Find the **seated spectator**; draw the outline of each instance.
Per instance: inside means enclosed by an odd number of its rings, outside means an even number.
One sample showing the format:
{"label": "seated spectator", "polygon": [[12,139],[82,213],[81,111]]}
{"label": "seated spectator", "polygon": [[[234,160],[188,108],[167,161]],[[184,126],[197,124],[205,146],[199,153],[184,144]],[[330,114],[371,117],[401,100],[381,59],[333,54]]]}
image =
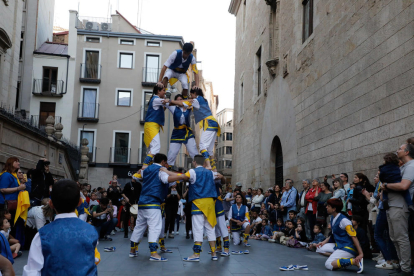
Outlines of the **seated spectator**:
{"label": "seated spectator", "polygon": [[356,231],[357,237],[363,252],[364,256],[364,258],[370,259],[372,258],[372,254],[370,248],[368,237],[365,231],[360,227],[358,226],[361,224],[362,218],[359,216],[356,215],[352,216],[352,223],[353,227]]}
{"label": "seated spectator", "polygon": [[286,245],[287,241],[294,238],[295,232],[295,226],[293,222],[289,220],[287,220],[286,223],[286,227],[284,233],[285,235],[280,237],[280,244],[285,245]]}
{"label": "seated spectator", "polygon": [[272,237],[272,230],[270,226],[268,225],[268,221],[267,219],[263,219],[261,225],[262,223],[261,232],[258,234],[257,234],[255,239],[260,240],[260,239],[266,241],[270,238]]}
{"label": "seated spectator", "polygon": [[[114,230],[117,223],[117,218],[113,218],[113,209],[109,208],[108,209],[109,199],[105,198],[102,198],[99,205],[94,206],[92,210],[92,217],[93,217],[92,221],[95,228],[99,235],[99,238],[104,241],[113,241],[109,236],[112,231]],[[109,215],[109,220],[107,219]]]}
{"label": "seated spectator", "polygon": [[98,198],[97,196],[97,192],[93,192],[91,196],[91,198],[89,202],[89,210],[91,210],[93,206],[99,205],[99,200],[96,198]]}
{"label": "seated spectator", "polygon": [[292,210],[290,210],[288,214],[289,214],[289,215],[288,219],[293,222],[293,224],[297,225],[295,224],[297,224],[296,211]]}
{"label": "seated spectator", "polygon": [[286,245],[289,247],[293,247],[298,248],[305,246],[306,246],[307,239],[305,230],[303,225],[301,224],[297,224],[297,226],[295,229],[294,237],[288,241],[287,241]]}
{"label": "seated spectator", "polygon": [[313,251],[315,251],[317,247],[317,245],[325,240],[326,238],[323,234],[322,232],[323,230],[321,225],[317,224],[316,223],[313,229],[314,237],[315,237],[313,241],[308,245],[308,250]]}
{"label": "seated spectator", "polygon": [[257,229],[258,225],[261,225],[262,219],[258,216],[257,212],[252,210],[251,213],[251,224],[250,228],[252,229],[252,233],[250,234],[255,235],[257,232],[261,232],[259,231],[254,231]]}
{"label": "seated spectator", "polygon": [[283,222],[283,215],[281,209],[280,211],[280,207],[279,203],[275,203],[274,205],[271,205],[271,210],[269,218],[270,221],[274,224],[278,221],[279,217]]}
{"label": "seated spectator", "polygon": [[300,224],[305,225],[305,220],[301,217],[298,216],[296,222],[296,224]]}
{"label": "seated spectator", "polygon": [[43,205],[33,207],[29,210],[27,220],[26,227],[27,227],[38,230],[40,229],[49,222],[53,221],[54,211],[50,206],[49,203],[50,199],[48,198],[44,198],[41,203]]}
{"label": "seated spectator", "polygon": [[4,217],[0,219],[0,231],[4,236],[9,243],[13,258],[21,257],[22,253],[20,250],[21,246],[18,240],[16,239],[10,234],[11,228],[10,222],[7,220],[8,219]]}
{"label": "seated spectator", "polygon": [[88,195],[88,193],[87,189],[83,188],[85,189],[82,189],[82,193],[85,198],[85,200],[89,206],[90,198]]}
{"label": "seated spectator", "polygon": [[272,243],[279,242],[280,238],[281,237],[285,235],[284,230],[285,232],[285,227],[283,224],[283,219],[281,218],[280,217],[277,221],[276,225],[274,225],[273,230],[273,234],[272,238],[267,241]]}
{"label": "seated spectator", "polygon": [[[112,201],[110,199],[109,201],[108,208],[113,210],[113,214],[112,214],[114,218],[117,218],[118,216],[118,209],[116,205],[113,205]],[[111,235],[115,235],[115,227],[114,230],[111,231]],[[117,221],[116,226],[118,223],[118,218]]]}
{"label": "seated spectator", "polygon": [[23,276],[34,275],[40,275],[61,274],[63,271],[65,275],[97,275],[96,262],[100,262],[96,258],[99,253],[95,250],[98,240],[98,235],[92,226],[84,222],[76,217],[75,211],[80,201],[80,197],[79,190],[75,182],[70,180],[61,180],[54,185],[51,195],[51,200],[50,205],[55,209],[57,214],[55,220],[51,223],[41,228],[34,238],[30,248],[27,264],[23,269]]}

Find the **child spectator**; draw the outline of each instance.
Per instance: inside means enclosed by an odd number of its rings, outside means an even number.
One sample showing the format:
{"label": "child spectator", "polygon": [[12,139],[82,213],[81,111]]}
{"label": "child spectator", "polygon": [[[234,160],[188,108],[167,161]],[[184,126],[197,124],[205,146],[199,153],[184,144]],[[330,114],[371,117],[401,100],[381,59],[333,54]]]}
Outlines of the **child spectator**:
{"label": "child spectator", "polygon": [[0,226],[1,232],[9,243],[10,247],[11,252],[12,250],[12,257],[15,258],[19,257],[23,254],[22,253],[20,250],[21,246],[18,240],[13,237],[10,233],[11,229],[11,227],[10,223],[7,218],[3,217],[4,218],[0,218]]}
{"label": "child spectator", "polygon": [[317,245],[318,244],[324,241],[327,238],[323,235],[322,231],[323,232],[322,226],[320,224],[316,224],[313,230],[315,238],[314,239],[308,246],[308,250],[312,251],[316,251]]}
{"label": "child spectator", "polygon": [[47,225],[41,228],[34,238],[31,245],[27,264],[23,269],[23,275],[40,275],[53,274],[59,271],[67,275],[97,275],[97,268],[95,262],[100,262],[97,258],[99,254],[96,250],[96,247],[99,237],[93,226],[77,218],[75,211],[77,206],[81,203],[79,190],[75,182],[71,180],[59,180],[52,188],[50,204],[55,210],[57,214],[54,221]]}
{"label": "child spectator", "polygon": [[352,216],[352,202],[351,204],[350,200],[353,196],[353,192],[355,187],[355,183],[351,183],[350,186],[350,187],[347,191],[347,214],[350,216]]}
{"label": "child spectator", "polygon": [[111,186],[113,181],[114,181],[118,182],[117,175],[113,175],[111,181],[109,182],[109,186]]}
{"label": "child spectator", "polygon": [[[126,202],[125,199],[121,199],[121,205],[118,212],[117,219],[118,217],[118,222],[117,227],[121,229],[118,231],[123,232],[124,230],[124,224],[125,216],[129,215],[128,214],[128,206],[126,206]],[[128,227],[127,225],[126,227]]]}
{"label": "child spectator", "polygon": [[99,200],[97,198],[97,192],[93,192],[91,196],[91,198],[89,202],[89,210],[91,210],[93,206],[99,205]]}
{"label": "child spectator", "polygon": [[274,205],[274,209],[270,212],[270,216],[269,217],[270,221],[274,223],[275,225],[278,220],[280,218],[281,218],[283,222],[283,215],[281,209],[280,211],[280,207],[279,203],[275,203]]}
{"label": "child spectator", "polygon": [[277,221],[276,225],[274,225],[273,230],[273,237],[270,239],[268,239],[268,242],[273,242],[271,243],[279,242],[280,237],[284,236],[285,235],[284,230],[285,232],[285,227],[283,224],[283,219],[281,218],[280,217]]}
{"label": "child spectator", "polygon": [[89,205],[90,199],[89,195],[88,197],[88,192],[86,188],[85,187],[82,191],[83,194],[85,198],[85,200]]}
{"label": "child spectator", "polygon": [[272,237],[272,230],[270,226],[268,225],[268,221],[267,219],[263,219],[262,221],[262,225],[260,234],[256,237],[259,239],[266,241],[271,237]]}
{"label": "child spectator", "polygon": [[107,193],[105,190],[103,193],[102,191],[102,195],[101,199],[106,198],[107,198]]}
{"label": "child spectator", "polygon": [[370,249],[370,245],[369,240],[365,231],[362,227],[359,227],[362,221],[362,217],[355,215],[353,216],[352,217],[352,225],[355,230],[357,234],[357,237],[363,252],[364,258],[371,259],[372,257],[372,253]]}
{"label": "child spectator", "polygon": [[305,225],[305,221],[302,217],[298,216],[297,219],[297,224],[300,224]]}
{"label": "child spectator", "polygon": [[294,238],[295,232],[295,226],[292,221],[288,220],[286,222],[286,227],[284,233],[285,235],[280,237],[280,244],[285,245],[286,245],[287,241]]}
{"label": "child spectator", "polygon": [[286,242],[286,246],[291,247],[299,248],[305,246],[306,244],[307,239],[305,230],[302,224],[297,224],[297,226],[295,230],[293,238],[292,238]]}
{"label": "child spectator", "polygon": [[260,215],[264,214],[263,213],[265,209],[266,211],[266,208],[265,203],[263,203],[261,204]]}
{"label": "child spectator", "polygon": [[289,213],[289,220],[293,222],[293,224],[297,224],[296,212],[294,210],[290,210]]}
{"label": "child spectator", "polygon": [[[379,178],[382,183],[400,183],[402,179],[401,172],[399,166],[399,159],[397,155],[393,153],[389,153],[384,156],[384,164],[379,167]],[[414,209],[412,200],[410,196],[409,190],[407,190],[402,192],[409,209],[412,210]],[[383,205],[386,210],[389,208],[388,203],[388,192],[383,190]]]}

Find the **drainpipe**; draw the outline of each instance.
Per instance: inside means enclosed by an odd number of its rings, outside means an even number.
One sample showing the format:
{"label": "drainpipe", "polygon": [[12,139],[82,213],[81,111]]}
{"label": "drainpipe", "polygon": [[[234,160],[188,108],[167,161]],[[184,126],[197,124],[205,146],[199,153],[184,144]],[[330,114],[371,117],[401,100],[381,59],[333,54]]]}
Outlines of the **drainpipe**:
{"label": "drainpipe", "polygon": [[65,94],[67,93],[68,83],[68,76],[69,62],[69,56],[67,56],[67,65],[66,80],[66,86],[65,93],[62,94]]}

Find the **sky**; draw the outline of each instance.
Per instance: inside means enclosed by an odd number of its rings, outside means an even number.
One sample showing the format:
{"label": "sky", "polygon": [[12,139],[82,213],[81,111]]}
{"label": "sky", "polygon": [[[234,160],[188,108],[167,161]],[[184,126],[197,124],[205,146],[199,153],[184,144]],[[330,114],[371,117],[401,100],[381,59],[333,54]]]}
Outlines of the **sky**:
{"label": "sky", "polygon": [[54,25],[67,28],[69,23],[69,10],[78,10],[79,4],[79,16],[98,17],[108,17],[111,9],[113,14],[117,10],[132,23],[143,29],[155,34],[183,36],[185,42],[194,41],[197,49],[197,60],[203,62],[197,66],[203,70],[203,75],[206,80],[213,82],[214,94],[219,95],[219,103],[218,112],[224,108],[233,108],[234,94],[235,50],[235,17],[227,11],[231,0],[109,0],[55,0],[55,6]]}

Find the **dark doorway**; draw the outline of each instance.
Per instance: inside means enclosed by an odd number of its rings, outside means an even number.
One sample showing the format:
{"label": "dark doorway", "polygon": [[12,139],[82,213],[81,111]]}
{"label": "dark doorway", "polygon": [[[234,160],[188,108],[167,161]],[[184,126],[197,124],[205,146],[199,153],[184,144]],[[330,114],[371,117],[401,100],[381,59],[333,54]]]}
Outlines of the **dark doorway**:
{"label": "dark doorway", "polygon": [[283,178],[284,180],[283,173],[283,157],[282,146],[280,140],[278,136],[275,136],[275,137],[272,142],[271,153],[271,158],[275,165],[275,185],[277,185],[282,188],[283,186]]}
{"label": "dark doorway", "polygon": [[52,102],[41,102],[40,105],[39,124],[41,126],[46,126],[46,119],[50,116],[51,116],[55,117],[55,113],[56,103]]}

